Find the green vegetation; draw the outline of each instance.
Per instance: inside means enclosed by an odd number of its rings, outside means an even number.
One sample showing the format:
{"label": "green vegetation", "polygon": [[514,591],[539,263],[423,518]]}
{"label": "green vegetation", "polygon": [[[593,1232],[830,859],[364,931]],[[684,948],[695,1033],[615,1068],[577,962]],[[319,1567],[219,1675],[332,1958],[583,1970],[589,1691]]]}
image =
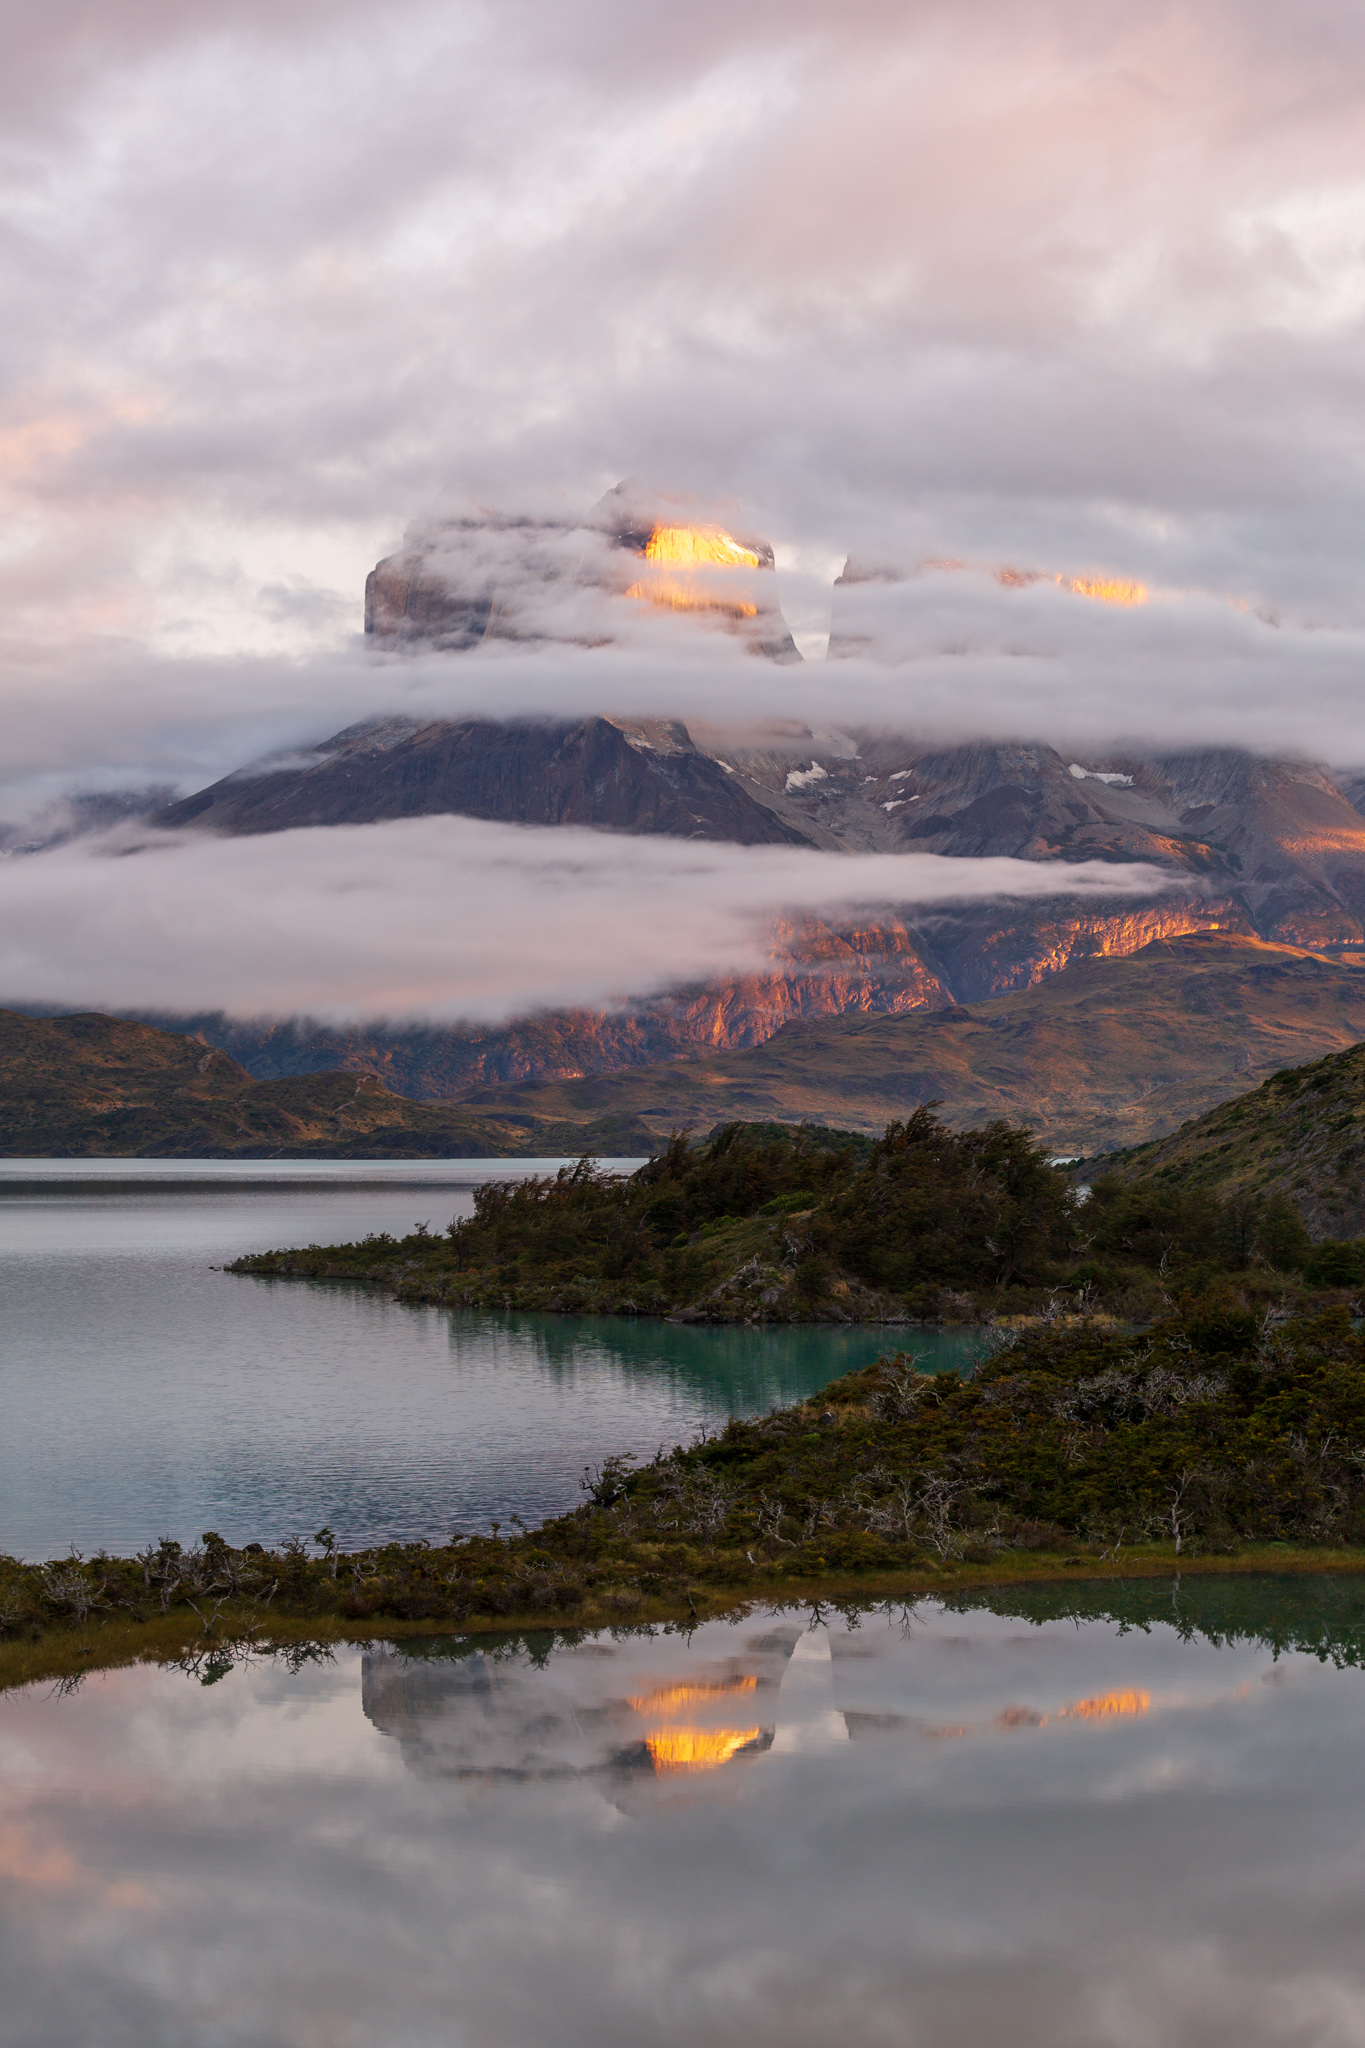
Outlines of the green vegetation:
{"label": "green vegetation", "polygon": [[1149,1180],[1190,1193],[1208,1189],[1225,1199],[1289,1201],[1313,1237],[1348,1238],[1365,1231],[1365,1047],[1363,1043],[1330,1057],[1280,1072],[1255,1090],[1232,1099],[1159,1140],[1104,1160],[1104,1168],[1123,1179]]}
{"label": "green vegetation", "polygon": [[815,1400],[727,1427],[640,1466],[617,1457],[584,1474],[584,1505],[532,1531],[514,1519],[444,1547],[390,1544],[343,1556],[327,1528],[306,1542],[236,1549],[210,1531],[192,1551],[166,1540],[132,1560],[75,1557],[36,1567],[0,1560],[1,1675],[67,1668],[82,1655],[101,1661],[188,1646],[427,1629],[683,1619],[758,1599],[826,1597],[1075,1572],[1144,1574],[1194,1562],[1227,1567],[1332,1560],[1359,1568],[1365,1548],[1365,1341],[1343,1306],[1298,1316],[1256,1310],[1226,1283],[1188,1299],[1145,1333],[1124,1333],[1103,1317],[1056,1314],[1004,1332],[971,1376],[922,1373],[904,1352],[831,1385]]}
{"label": "green vegetation", "polygon": [[998,1122],[976,1132],[953,1132],[927,1107],[875,1140],[810,1125],[726,1124],[697,1145],[676,1134],[663,1152],[627,1179],[605,1175],[587,1158],[553,1175],[479,1189],[474,1213],[441,1235],[374,1236],[355,1244],[263,1253],[236,1261],[234,1272],[363,1281],[405,1300],[484,1308],[649,1314],[718,1322],[989,1320],[1040,1312],[1067,1293],[1133,1323],[1170,1312],[1172,1296],[1235,1275],[1250,1301],[1302,1305],[1322,1292],[1365,1285],[1365,1243],[1312,1243],[1293,1203],[1283,1194],[1235,1193],[1107,1174],[1084,1200],[1027,1133]]}
{"label": "green vegetation", "polygon": [[980,1132],[953,1133],[926,1107],[876,1140],[814,1126],[726,1124],[696,1146],[676,1133],[663,1152],[626,1180],[607,1176],[586,1159],[554,1176],[486,1186],[477,1192],[474,1216],[452,1224],[445,1236],[373,1237],[354,1245],[268,1253],[236,1261],[236,1272],[367,1280],[405,1299],[484,1307],[673,1314],[714,1321],[901,1320],[910,1315],[978,1320],[983,1306],[1024,1310],[1065,1275],[1073,1234],[1075,1195],[1028,1134],[997,1123]]}

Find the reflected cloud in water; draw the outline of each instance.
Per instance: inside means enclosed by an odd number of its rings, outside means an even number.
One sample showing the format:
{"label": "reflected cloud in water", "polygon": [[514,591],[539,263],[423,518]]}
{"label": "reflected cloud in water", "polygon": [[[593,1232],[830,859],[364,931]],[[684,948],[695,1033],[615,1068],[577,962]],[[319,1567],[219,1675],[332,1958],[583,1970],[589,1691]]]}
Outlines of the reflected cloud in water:
{"label": "reflected cloud in water", "polygon": [[0,1702],[0,1953],[7,1985],[7,2042],[470,2044],[820,2044],[1133,2043],[1355,2043],[1365,2023],[1358,1931],[1365,1900],[1365,1796],[1357,1766],[1365,1676],[1353,1662],[1272,1648],[1269,1631],[1192,1629],[1154,1597],[1141,1626],[1008,1600],[855,1615],[770,1614],[692,1631],[378,1646],[326,1657],[94,1675],[66,1700],[37,1687]]}

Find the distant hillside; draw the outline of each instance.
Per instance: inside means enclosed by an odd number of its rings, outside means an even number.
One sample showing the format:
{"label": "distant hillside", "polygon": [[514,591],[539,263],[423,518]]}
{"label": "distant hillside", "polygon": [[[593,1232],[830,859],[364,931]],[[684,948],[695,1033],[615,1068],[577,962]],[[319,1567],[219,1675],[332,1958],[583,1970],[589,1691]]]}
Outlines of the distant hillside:
{"label": "distant hillside", "polygon": [[728,1119],[790,1121],[805,1116],[871,1132],[929,1099],[941,1099],[946,1120],[957,1129],[1001,1116],[1032,1127],[1059,1153],[1098,1153],[1160,1136],[1254,1081],[1314,1054],[1336,1052],[1365,1038],[1365,973],[1306,951],[1228,934],[1198,934],[1157,941],[1126,957],[1089,959],[1032,988],[982,1004],[894,1016],[861,1014],[789,1024],[761,1046],[631,1069],[570,1082],[478,1090],[464,1098],[471,1109],[558,1118],[634,1114],[661,1134],[677,1123],[708,1129]]}
{"label": "distant hillside", "polygon": [[223,1052],[144,1024],[92,1014],[38,1020],[0,1009],[0,1157],[448,1157],[557,1156],[589,1150],[616,1156],[641,1156],[650,1150],[650,1134],[631,1116],[549,1123],[528,1114],[510,1116],[412,1102],[393,1094],[374,1076],[331,1072],[258,1083]]}
{"label": "distant hillside", "polygon": [[1120,1179],[1150,1176],[1188,1188],[1216,1190],[1222,1198],[1239,1193],[1282,1193],[1290,1197],[1313,1237],[1347,1238],[1365,1233],[1365,1044],[1276,1075],[1259,1088],[1224,1103],[1162,1139],[1123,1153],[1111,1166]]}

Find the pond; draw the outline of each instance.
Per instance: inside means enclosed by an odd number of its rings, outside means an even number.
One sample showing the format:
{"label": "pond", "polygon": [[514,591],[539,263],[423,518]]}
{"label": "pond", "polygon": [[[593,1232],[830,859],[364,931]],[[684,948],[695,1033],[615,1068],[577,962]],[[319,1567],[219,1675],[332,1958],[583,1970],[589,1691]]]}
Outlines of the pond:
{"label": "pond", "polygon": [[5,1161],[0,1168],[0,1287],[5,1339],[0,1356],[0,1551],[37,1558],[101,1546],[122,1555],[166,1534],[188,1543],[211,1527],[236,1544],[333,1527],[347,1546],[444,1535],[519,1513],[531,1523],[577,1504],[582,1468],[616,1451],[648,1456],[728,1417],[800,1398],[887,1350],[909,1345],[929,1364],[957,1368],[977,1352],[976,1333],[864,1328],[709,1329],[650,1320],[485,1314],[398,1305],[358,1288],[234,1276],[215,1269],[245,1251],[444,1225],[469,1210],[480,1182],[554,1167],[555,1161],[363,1163]]}
{"label": "pond", "polygon": [[1365,1585],[1350,1579],[1202,1581],[992,1595],[864,1613],[769,1612],[684,1633],[612,1633],[508,1643],[426,1642],[91,1674],[73,1691],[36,1686],[0,1699],[0,1932],[8,2042],[19,2044],[436,2048],[695,2048],[846,2048],[1194,2044],[1353,2044],[1365,2028],[1365,1781],[1358,1764],[1365,1709]]}

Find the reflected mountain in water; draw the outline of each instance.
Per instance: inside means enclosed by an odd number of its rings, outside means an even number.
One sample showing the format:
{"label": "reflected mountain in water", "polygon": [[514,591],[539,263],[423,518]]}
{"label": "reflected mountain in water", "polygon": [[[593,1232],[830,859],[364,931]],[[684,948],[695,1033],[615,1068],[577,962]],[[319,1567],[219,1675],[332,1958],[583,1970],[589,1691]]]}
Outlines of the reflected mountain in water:
{"label": "reflected mountain in water", "polygon": [[398,1741],[407,1765],[421,1776],[535,1779],[596,1775],[698,1776],[771,1748],[780,1725],[784,1675],[804,1629],[795,1621],[744,1635],[733,1647],[707,1644],[708,1654],[679,1636],[598,1637],[554,1649],[548,1656],[475,1650],[451,1657],[414,1656],[390,1646],[372,1650],[362,1660],[362,1701],[365,1715],[382,1732]]}
{"label": "reflected mountain in water", "polygon": [[[1365,1581],[1229,1576],[1225,1578],[991,1589],[946,1603],[775,1619],[765,1625],[712,1622],[690,1633],[615,1630],[584,1639],[575,1633],[477,1648],[471,1640],[374,1647],[362,1660],[362,1709],[377,1730],[398,1742],[409,1770],[428,1778],[530,1780],[600,1778],[606,1795],[618,1801],[624,1780],[727,1778],[756,1760],[896,1737],[933,1741],[1112,1724],[1244,1696],[1246,1677],[1195,1694],[1134,1681],[1125,1637],[1161,1626],[1192,1642],[1247,1646],[1270,1653],[1305,1652],[1342,1667],[1365,1661]],[[1093,1638],[1073,1685],[1048,1627],[1062,1621],[1117,1623],[1110,1651],[1100,1655]],[[889,1662],[888,1631],[900,1650]],[[1113,1683],[1097,1683],[1110,1661]]]}
{"label": "reflected mountain in water", "polygon": [[1027,1588],[896,1608],[782,1611],[670,1630],[442,1638],[310,1655],[293,1645],[91,1674],[76,1688],[22,1687],[0,1701],[0,1927],[7,2048],[218,2048],[229,2039],[287,2048],[407,2043],[753,2048],[1094,2044],[1094,2048],[1351,2048],[1365,2019],[1365,1791],[1359,1770],[1365,1582],[1325,1574]]}

